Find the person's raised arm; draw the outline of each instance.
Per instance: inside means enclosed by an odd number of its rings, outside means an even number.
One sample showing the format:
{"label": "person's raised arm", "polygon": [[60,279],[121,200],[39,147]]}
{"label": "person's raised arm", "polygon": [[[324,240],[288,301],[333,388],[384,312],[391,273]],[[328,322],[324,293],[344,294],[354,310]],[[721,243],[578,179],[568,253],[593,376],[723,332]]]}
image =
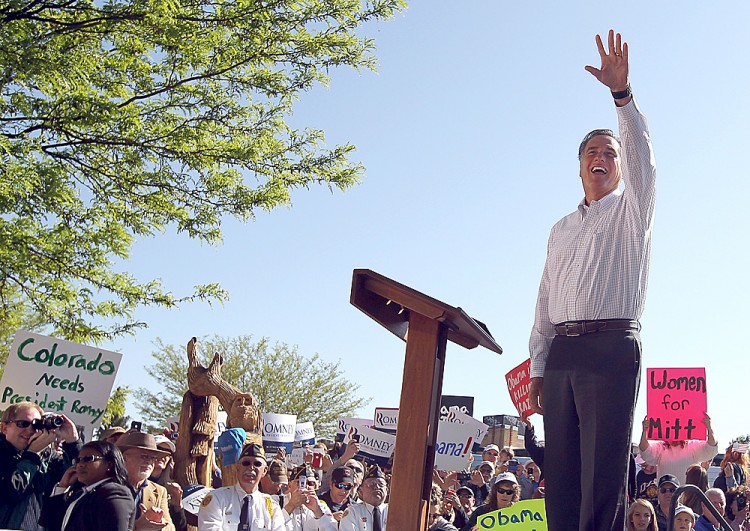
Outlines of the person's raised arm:
{"label": "person's raised arm", "polygon": [[621,35],[610,30],[608,34],[608,50],[605,50],[601,37],[597,34],[596,42],[601,60],[600,69],[589,65],[584,68],[593,75],[596,79],[609,88],[615,99],[615,103],[618,107],[622,107],[631,101],[632,97],[629,84],[628,49],[627,43],[622,41]]}

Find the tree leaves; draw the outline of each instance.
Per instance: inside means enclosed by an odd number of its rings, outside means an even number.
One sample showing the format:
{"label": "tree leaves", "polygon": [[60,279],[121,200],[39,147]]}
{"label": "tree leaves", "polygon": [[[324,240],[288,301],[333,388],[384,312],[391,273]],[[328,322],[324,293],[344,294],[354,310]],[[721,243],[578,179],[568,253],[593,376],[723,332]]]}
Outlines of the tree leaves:
{"label": "tree leaves", "polygon": [[[339,363],[324,362],[317,353],[306,357],[295,348],[279,341],[272,345],[266,337],[255,343],[251,341],[253,336],[245,335],[233,338],[215,337],[202,340],[199,344],[203,364],[207,366],[214,353],[220,353],[223,359],[222,374],[224,379],[244,392],[252,393],[259,402],[262,411],[297,415],[298,422],[313,421],[317,437],[334,435],[337,418],[351,416],[370,401],[356,396],[359,385],[344,378]],[[146,368],[147,373],[157,381],[159,392],[142,388],[137,392],[140,399],[136,406],[143,419],[157,426],[164,426],[166,418],[179,415],[183,395],[187,390],[187,374],[188,362],[184,347],[165,344],[158,338],[155,344],[157,350],[152,353],[155,363]]]}
{"label": "tree leaves", "polygon": [[135,236],[155,236],[172,229],[213,245],[221,241],[221,223],[228,215],[243,221],[252,220],[256,209],[268,210],[290,204],[291,190],[317,184],[344,191],[362,179],[363,166],[350,160],[354,145],[325,147],[323,132],[314,128],[294,129],[285,122],[297,98],[317,83],[326,84],[332,67],[374,68],[373,42],[357,35],[357,28],[366,22],[387,19],[405,6],[402,0],[381,0],[361,3],[353,0],[262,1],[258,0],[138,0],[95,2],[89,0],[10,2],[0,3],[0,275],[26,299],[30,310],[43,316],[57,334],[72,340],[102,341],[146,325],[132,319],[138,305],[153,304],[169,307],[197,299],[223,301],[227,295],[215,283],[196,287],[192,294],[179,297],[165,291],[158,281],[142,281],[115,269],[115,263],[127,259]]}

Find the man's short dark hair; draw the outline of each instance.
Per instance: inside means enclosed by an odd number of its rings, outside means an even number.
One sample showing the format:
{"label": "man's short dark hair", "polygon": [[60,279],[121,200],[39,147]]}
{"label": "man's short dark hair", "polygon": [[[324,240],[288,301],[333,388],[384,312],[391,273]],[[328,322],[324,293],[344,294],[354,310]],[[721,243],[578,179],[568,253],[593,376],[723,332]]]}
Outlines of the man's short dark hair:
{"label": "man's short dark hair", "polygon": [[608,136],[612,138],[617,142],[618,146],[620,146],[620,140],[615,136],[614,132],[610,129],[595,129],[588,133],[583,139],[579,147],[578,154],[578,158],[580,162],[586,145],[594,136]]}

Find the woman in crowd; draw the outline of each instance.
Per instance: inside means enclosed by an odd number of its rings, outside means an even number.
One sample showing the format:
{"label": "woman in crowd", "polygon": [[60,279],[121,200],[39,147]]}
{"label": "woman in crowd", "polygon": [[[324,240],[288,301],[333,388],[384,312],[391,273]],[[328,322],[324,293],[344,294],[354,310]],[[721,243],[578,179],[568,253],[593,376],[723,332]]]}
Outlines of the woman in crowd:
{"label": "woman in crowd", "polygon": [[477,525],[477,520],[483,515],[501,509],[507,508],[511,506],[520,499],[521,490],[515,475],[509,472],[499,474],[496,478],[484,503],[474,511],[466,524],[461,531],[471,531],[473,527]]}
{"label": "woman in crowd", "polygon": [[714,482],[713,487],[721,489],[726,493],[729,488],[741,485],[747,485],[748,469],[748,463],[747,444],[742,444],[734,443],[727,448],[720,466],[721,470]]}
{"label": "woman in crowd", "polygon": [[626,515],[627,531],[658,531],[656,520],[656,516],[654,508],[650,502],[644,499],[636,499],[630,506]]}
{"label": "woman in crowd", "polygon": [[122,454],[116,446],[107,441],[92,441],[82,447],[73,467],[67,470],[49,498],[44,503],[40,524],[51,531],[127,531],[133,528],[135,519],[135,503],[130,490]]}
{"label": "woman in crowd", "polygon": [[[697,486],[704,494],[708,488],[708,478],[706,470],[701,466],[696,464],[689,467],[686,472],[685,484]],[[682,493],[679,502],[684,505],[690,507],[694,514],[698,515],[702,514],[701,500],[698,494],[690,491]]]}

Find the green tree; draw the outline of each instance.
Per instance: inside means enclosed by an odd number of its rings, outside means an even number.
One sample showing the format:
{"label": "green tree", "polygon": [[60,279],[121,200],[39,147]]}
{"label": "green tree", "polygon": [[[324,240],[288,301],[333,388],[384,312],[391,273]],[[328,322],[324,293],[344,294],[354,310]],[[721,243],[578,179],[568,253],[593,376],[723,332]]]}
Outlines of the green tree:
{"label": "green tree", "polygon": [[[299,422],[313,421],[317,436],[334,435],[337,418],[350,416],[370,401],[356,395],[359,386],[346,379],[340,370],[340,361],[333,363],[322,361],[317,353],[310,356],[299,354],[297,347],[278,342],[272,345],[266,337],[254,343],[251,336],[245,335],[234,338],[214,337],[199,342],[203,365],[207,365],[214,353],[219,352],[223,359],[222,374],[224,379],[242,391],[252,393],[259,402],[262,412],[296,414]],[[142,388],[138,392],[139,400],[136,406],[143,419],[158,426],[164,425],[165,419],[179,414],[183,395],[187,389],[187,373],[188,363],[184,346],[166,345],[159,338],[155,342],[156,350],[152,354],[156,362],[145,370],[157,381],[160,391]]]}
{"label": "green tree", "polygon": [[257,209],[268,210],[290,203],[290,190],[315,184],[346,190],[361,178],[363,166],[348,159],[354,147],[350,144],[326,148],[322,131],[312,128],[295,129],[285,122],[299,96],[317,84],[327,84],[329,70],[344,65],[359,69],[374,69],[373,40],[358,35],[362,24],[390,18],[405,6],[403,0],[45,0],[3,0],[0,4],[0,278],[0,304],[7,302],[6,290],[16,290],[22,302],[53,328],[53,334],[75,341],[101,341],[146,326],[132,317],[138,305],[174,306],[189,300],[223,301],[227,295],[216,283],[197,286],[192,294],[176,297],[155,280],[141,280],[117,268],[128,256],[134,240],[173,230],[212,245],[221,242],[221,221],[230,216],[247,222]]}
{"label": "green tree", "polygon": [[100,432],[108,428],[117,426],[126,428],[128,427],[129,417],[125,415],[126,403],[131,391],[127,386],[118,386],[112,393],[109,398],[104,412],[102,418],[101,425],[99,430]]}

